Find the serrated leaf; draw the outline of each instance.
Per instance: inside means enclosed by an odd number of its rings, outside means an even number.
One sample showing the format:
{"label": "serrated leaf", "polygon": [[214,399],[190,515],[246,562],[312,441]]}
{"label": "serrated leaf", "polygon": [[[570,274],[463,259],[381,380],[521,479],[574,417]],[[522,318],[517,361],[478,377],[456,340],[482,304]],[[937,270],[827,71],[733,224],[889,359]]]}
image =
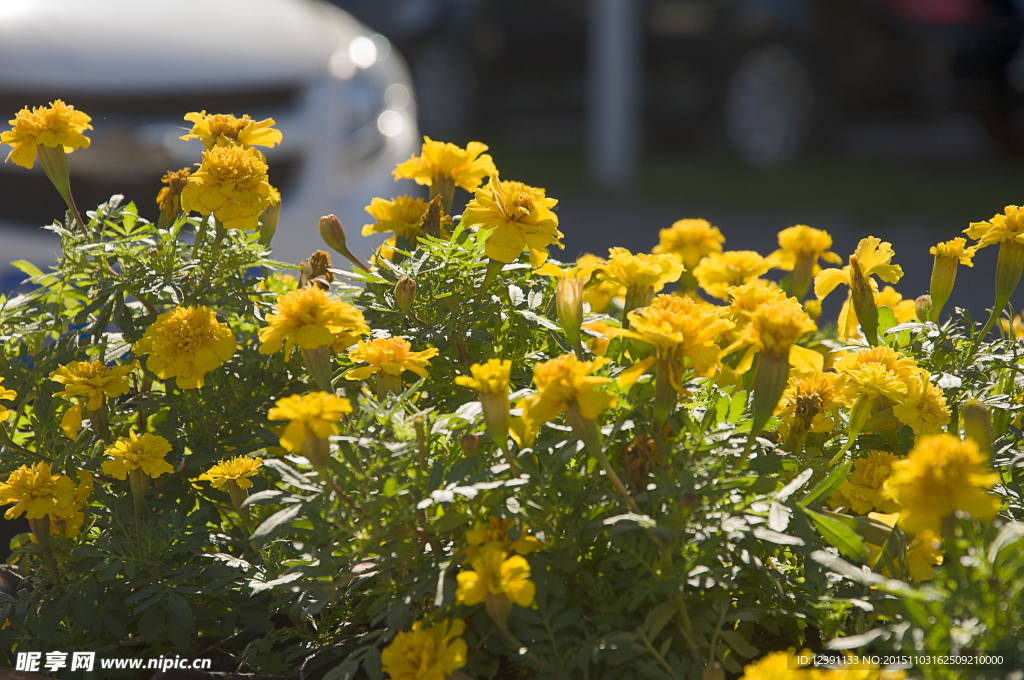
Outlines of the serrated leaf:
{"label": "serrated leaf", "polygon": [[513,284],[508,287],[509,296],[512,307],[517,307],[521,305],[525,302],[526,298],[521,288]]}
{"label": "serrated leaf", "polygon": [[803,546],[805,544],[804,540],[798,537],[785,534],[760,526],[753,528],[753,535],[757,538],[764,541],[781,545]]}
{"label": "serrated leaf", "polygon": [[847,461],[835,469],[823,480],[816,485],[798,502],[798,506],[802,508],[806,507],[816,499],[823,496],[828,497],[845,481],[852,465],[852,461]]}
{"label": "serrated leaf", "polygon": [[807,468],[798,475],[788,484],[776,494],[777,499],[781,501],[785,501],[794,493],[804,486],[814,474],[813,468]]}
{"label": "serrated leaf", "polygon": [[187,634],[195,631],[195,621],[194,616],[188,603],[183,597],[173,592],[169,592],[167,597],[169,610]]}
{"label": "serrated leaf", "polygon": [[723,630],[719,632],[720,637],[728,644],[730,648],[740,656],[746,658],[753,658],[759,654],[759,650],[744,639],[737,631],[729,630]]}
{"label": "serrated leaf", "polygon": [[839,550],[843,556],[861,562],[866,562],[868,558],[867,550],[860,536],[851,528],[844,523],[834,518],[805,508],[804,511],[812,521],[819,532],[828,543]]}
{"label": "serrated leaf", "polygon": [[25,260],[17,260],[10,262],[10,265],[16,268],[31,277],[41,276],[43,273],[40,269],[31,263]]}
{"label": "serrated leaf", "polygon": [[528,310],[516,310],[517,313],[525,318],[538,324],[541,326],[550,330],[561,330],[560,326],[559,326],[548,319]]}
{"label": "serrated leaf", "polygon": [[262,546],[278,534],[284,531],[299,514],[302,509],[302,504],[296,504],[279,511],[272,515],[259,526],[252,535],[250,540],[258,546]]}
{"label": "serrated leaf", "polygon": [[768,526],[772,531],[783,532],[788,527],[792,511],[787,507],[777,502],[773,502],[770,507],[769,512]]}
{"label": "serrated leaf", "polygon": [[646,615],[644,625],[649,640],[655,640],[667,624],[671,620],[678,610],[675,600],[669,599],[653,609]]}
{"label": "serrated leaf", "polygon": [[883,335],[889,330],[896,326],[898,323],[893,311],[890,307],[884,306],[878,307],[878,324],[877,331],[879,336]]}

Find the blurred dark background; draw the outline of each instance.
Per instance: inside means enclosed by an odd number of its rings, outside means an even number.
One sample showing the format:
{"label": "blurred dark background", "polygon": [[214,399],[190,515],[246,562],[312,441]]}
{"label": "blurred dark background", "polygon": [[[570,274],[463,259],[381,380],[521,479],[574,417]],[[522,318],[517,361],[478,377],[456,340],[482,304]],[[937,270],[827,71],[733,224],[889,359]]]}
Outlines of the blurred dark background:
{"label": "blurred dark background", "polygon": [[[684,217],[706,217],[723,230],[727,249],[774,250],[776,232],[799,222],[830,231],[843,258],[869,233],[890,240],[907,275],[897,288],[908,298],[926,292],[931,265],[930,246],[1024,198],[1024,59],[1021,54],[1024,2],[1002,0],[522,0],[332,0],[388,39],[406,56],[416,88],[421,132],[436,138],[463,143],[475,138],[488,144],[503,177],[545,187],[558,200],[567,259],[586,251],[602,254],[612,244],[645,251],[657,243],[658,230]],[[994,254],[982,250],[977,267],[962,271],[951,303],[973,308],[978,316],[991,301]]]}

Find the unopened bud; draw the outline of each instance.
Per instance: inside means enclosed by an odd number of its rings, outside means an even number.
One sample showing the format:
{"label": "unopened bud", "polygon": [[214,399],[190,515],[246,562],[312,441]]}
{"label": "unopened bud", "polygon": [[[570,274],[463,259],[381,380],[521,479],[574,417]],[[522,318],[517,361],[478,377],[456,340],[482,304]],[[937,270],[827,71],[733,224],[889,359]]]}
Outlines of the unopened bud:
{"label": "unopened bud", "polygon": [[364,264],[349,251],[346,244],[346,237],[344,229],[339,219],[333,214],[320,217],[318,225],[320,233],[322,238],[327,245],[349,260],[358,267],[366,271],[370,271]]}
{"label": "unopened bud", "polygon": [[862,330],[869,344],[873,346],[878,344],[877,332],[878,328],[878,312],[874,298],[874,292],[868,279],[863,272],[861,265],[856,255],[851,255],[849,260],[851,297],[852,303]]}
{"label": "unopened bud", "polygon": [[821,315],[822,309],[821,301],[814,299],[811,299],[804,301],[803,306],[804,310],[812,320],[817,321]]}
{"label": "unopened bud", "polygon": [[475,456],[479,451],[479,436],[474,433],[468,433],[470,434],[463,435],[460,440],[460,444],[464,452],[469,456]]}
{"label": "unopened bud", "polygon": [[920,322],[925,322],[931,319],[933,307],[933,301],[931,296],[927,294],[924,294],[915,299],[915,311],[916,317]]}
{"label": "unopened bud", "polygon": [[988,409],[980,402],[971,400],[965,405],[962,411],[966,436],[976,442],[980,451],[987,454],[989,453],[993,435],[991,417]]}
{"label": "unopened bud", "polygon": [[583,315],[583,302],[582,297],[583,281],[573,276],[566,276],[559,279],[556,285],[556,310],[559,321],[569,340],[574,347],[579,343],[580,331]]}
{"label": "unopened bud", "polygon": [[701,680],[725,680],[725,673],[724,669],[720,663],[716,661],[713,661],[702,670]]}
{"label": "unopened bud", "polygon": [[398,307],[404,314],[408,314],[416,297],[417,291],[417,285],[415,281],[408,277],[401,277],[395,285],[394,292],[395,302]]}
{"label": "unopened bud", "polygon": [[698,497],[696,493],[692,491],[685,491],[680,498],[680,505],[687,510],[691,510],[695,508],[698,502]]}
{"label": "unopened bud", "polygon": [[333,213],[319,218],[319,229],[321,237],[327,245],[339,253],[343,255],[347,252],[346,237],[344,229],[339,219]]}

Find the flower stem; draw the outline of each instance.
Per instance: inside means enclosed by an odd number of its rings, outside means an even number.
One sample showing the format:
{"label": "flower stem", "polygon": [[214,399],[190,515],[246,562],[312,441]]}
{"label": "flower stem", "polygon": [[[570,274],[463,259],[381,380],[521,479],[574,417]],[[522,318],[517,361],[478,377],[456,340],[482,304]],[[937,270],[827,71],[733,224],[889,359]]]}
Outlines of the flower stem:
{"label": "flower stem", "polygon": [[62,579],[59,572],[58,567],[52,552],[50,537],[50,519],[47,514],[40,518],[28,518],[30,528],[51,571],[57,583],[62,583]]}
{"label": "flower stem", "polygon": [[195,290],[197,294],[203,291],[208,283],[214,270],[218,264],[222,242],[227,233],[226,229],[220,220],[215,219],[215,234],[209,262],[196,289]]}
{"label": "flower stem", "polygon": [[615,471],[603,450],[600,439],[600,434],[595,421],[583,418],[576,403],[570,400],[566,408],[566,418],[578,438],[583,441],[589,453],[597,459],[614,487],[627,503],[631,510],[637,514],[643,514],[640,509]]}

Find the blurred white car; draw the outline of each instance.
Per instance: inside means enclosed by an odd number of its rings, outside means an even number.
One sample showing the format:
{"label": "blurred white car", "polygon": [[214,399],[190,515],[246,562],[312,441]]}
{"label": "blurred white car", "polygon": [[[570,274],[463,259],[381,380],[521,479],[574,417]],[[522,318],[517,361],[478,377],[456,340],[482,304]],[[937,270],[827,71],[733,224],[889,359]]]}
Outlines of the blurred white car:
{"label": "blurred white car", "polygon": [[[155,200],[163,173],[197,163],[203,150],[199,142],[178,140],[192,126],[182,119],[190,110],[274,118],[283,135],[283,144],[266,151],[271,183],[282,192],[282,211],[273,245],[276,258],[297,263],[322,245],[317,228],[318,216],[334,212],[343,221],[354,253],[366,257],[376,243],[358,235],[368,216],[363,210],[374,196],[392,196],[410,188],[396,184],[389,172],[418,149],[414,95],[405,63],[383,36],[374,34],[336,6],[313,0],[0,0],[0,116],[11,119],[18,110],[60,98],[92,116],[91,147],[69,154],[73,192],[83,213],[117,192],[136,202],[143,215],[157,216]],[[51,264],[60,242],[38,227],[64,215],[64,204],[37,164],[32,172],[8,162],[0,164],[0,292],[25,277],[6,264],[14,259],[29,259],[39,266]]]}

